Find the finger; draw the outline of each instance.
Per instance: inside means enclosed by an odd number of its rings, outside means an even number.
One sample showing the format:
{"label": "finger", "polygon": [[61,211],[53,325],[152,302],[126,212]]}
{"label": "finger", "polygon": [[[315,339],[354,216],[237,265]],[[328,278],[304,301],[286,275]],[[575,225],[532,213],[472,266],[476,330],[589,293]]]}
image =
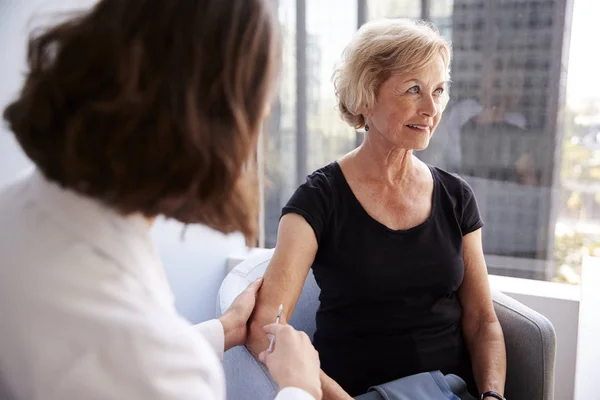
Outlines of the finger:
{"label": "finger", "polygon": [[282,324],[272,323],[271,324],[265,325],[263,328],[264,332],[272,335],[277,336],[278,333],[285,330],[293,329],[291,326]]}
{"label": "finger", "polygon": [[263,282],[263,277],[259,277],[248,285],[246,289],[246,290],[254,293],[255,294],[257,293]]}

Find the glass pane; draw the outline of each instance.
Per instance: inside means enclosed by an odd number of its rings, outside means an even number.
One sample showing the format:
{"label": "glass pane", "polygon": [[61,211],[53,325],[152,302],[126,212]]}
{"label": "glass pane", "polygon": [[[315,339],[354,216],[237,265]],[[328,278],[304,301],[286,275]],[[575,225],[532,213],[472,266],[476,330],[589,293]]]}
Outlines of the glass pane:
{"label": "glass pane", "polygon": [[357,6],[356,1],[341,0],[307,0],[307,37],[308,105],[307,115],[308,131],[308,169],[309,173],[335,160],[356,147],[356,131],[341,119],[337,109],[337,102],[331,77],[341,58],[342,52],[353,36],[357,28]]}
{"label": "glass pane", "polygon": [[406,18],[419,19],[421,16],[421,2],[418,0],[367,0],[368,14],[368,18],[369,20],[381,18]]}
{"label": "glass pane", "polygon": [[564,110],[565,72],[562,66],[567,54],[563,50],[568,47],[568,29],[571,19],[566,0],[505,0],[492,2],[483,0],[431,1],[431,18],[452,41],[453,49],[451,101],[428,149],[420,153],[420,158],[460,175],[474,188],[486,226],[483,230],[483,242],[490,273],[538,279],[554,279],[557,275],[554,228],[561,199],[560,174],[563,126],[559,124],[559,112]]}
{"label": "glass pane", "polygon": [[[297,135],[306,134],[307,146],[303,161],[307,174],[325,165],[356,147],[356,132],[342,121],[336,108],[336,100],[331,79],[335,66],[339,61],[344,48],[349,42],[357,28],[357,5],[355,1],[339,0],[318,1],[306,0],[305,64],[298,67],[296,45],[297,36],[296,15],[296,0],[280,0],[278,8],[284,39],[282,79],[278,99],[265,126],[264,152],[265,156],[265,245],[272,248],[276,242],[276,235],[281,209],[299,184],[297,176],[297,157],[302,154],[297,147]],[[299,130],[297,95],[297,67],[305,77],[305,132]]]}
{"label": "glass pane", "polygon": [[574,4],[571,39],[568,64],[567,103],[563,113],[564,121],[564,132],[561,143],[562,160],[559,172],[561,183],[555,231],[555,245],[554,252],[557,268],[555,280],[576,283],[580,282],[582,257],[586,255],[600,256],[600,158],[600,82],[597,78],[597,67],[600,63],[600,53],[590,50],[590,40],[597,31],[597,17],[600,13],[600,3],[594,0],[576,0]]}
{"label": "glass pane", "polygon": [[[451,100],[429,148],[417,155],[425,161],[461,175],[474,188],[484,220],[484,249],[491,273],[529,278],[578,283],[582,254],[600,255],[600,93],[594,68],[600,64],[600,56],[587,50],[586,44],[595,30],[594,16],[600,9],[594,0],[428,0],[426,14],[453,44]],[[351,8],[344,0],[329,2],[306,0],[306,107],[305,114],[307,145],[305,165],[308,172],[327,164],[355,146],[357,134],[339,119],[330,78],[335,64],[356,28],[357,4],[353,0]],[[280,210],[298,184],[296,139],[298,134],[296,72],[296,0],[280,0],[279,9],[285,35],[283,77],[279,99],[268,125],[265,146],[268,185],[266,189],[266,246],[274,246]],[[385,17],[421,18],[422,1],[367,0],[369,20]]]}
{"label": "glass pane", "polygon": [[296,69],[296,5],[295,0],[279,0],[278,14],[281,25],[283,47],[281,77],[278,97],[272,106],[270,115],[264,126],[264,161],[265,181],[263,194],[265,203],[265,247],[273,247],[275,243],[280,210],[295,188],[296,152]]}
{"label": "glass pane", "polygon": [[452,24],[453,6],[454,0],[429,0],[430,6],[430,14],[431,20],[445,37],[450,40],[452,39]]}

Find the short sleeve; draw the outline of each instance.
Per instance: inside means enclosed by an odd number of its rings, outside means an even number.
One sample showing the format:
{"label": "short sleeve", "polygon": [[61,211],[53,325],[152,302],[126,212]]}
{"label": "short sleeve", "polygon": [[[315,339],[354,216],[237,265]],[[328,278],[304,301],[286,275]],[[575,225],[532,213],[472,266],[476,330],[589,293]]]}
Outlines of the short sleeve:
{"label": "short sleeve", "polygon": [[468,183],[461,179],[462,187],[462,212],[460,225],[463,236],[464,236],[484,226],[484,223],[481,217],[475,195]]}
{"label": "short sleeve", "polygon": [[320,244],[327,228],[333,203],[332,197],[333,192],[329,176],[322,170],[318,170],[307,177],[306,182],[299,186],[290,199],[282,211],[282,216],[287,214],[294,213],[301,215],[313,229],[318,243]]}

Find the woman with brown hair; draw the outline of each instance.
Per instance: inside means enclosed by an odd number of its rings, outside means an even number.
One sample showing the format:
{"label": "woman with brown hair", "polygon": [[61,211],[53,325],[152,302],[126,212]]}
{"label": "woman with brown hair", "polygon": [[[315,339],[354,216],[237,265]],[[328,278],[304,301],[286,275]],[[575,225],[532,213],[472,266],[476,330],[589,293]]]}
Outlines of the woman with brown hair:
{"label": "woman with brown hair", "polygon": [[[24,399],[225,399],[224,380],[218,357],[226,349],[246,342],[247,325],[261,281],[253,282],[222,317],[193,327],[177,314],[166,278],[148,231],[157,215],[187,223],[202,223],[224,232],[241,231],[250,242],[256,234],[256,197],[247,166],[272,95],[280,51],[276,20],[267,0],[191,0],[181,1],[101,0],[93,9],[34,36],[30,41],[28,55],[29,70],[20,97],[7,107],[3,115],[24,151],[37,168],[0,192],[0,316],[0,380],[7,397]],[[278,400],[321,398],[318,357],[307,336],[288,327],[269,325],[264,330],[278,338],[274,351],[261,356],[281,390]]]}

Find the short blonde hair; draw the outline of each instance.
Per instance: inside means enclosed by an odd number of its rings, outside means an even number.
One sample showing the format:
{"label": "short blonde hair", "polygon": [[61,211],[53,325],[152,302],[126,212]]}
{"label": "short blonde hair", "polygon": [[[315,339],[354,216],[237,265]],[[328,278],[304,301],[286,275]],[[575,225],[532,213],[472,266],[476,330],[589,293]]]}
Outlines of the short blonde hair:
{"label": "short blonde hair", "polygon": [[448,68],[451,58],[451,45],[439,32],[433,24],[427,22],[404,19],[381,19],[366,23],[360,28],[344,51],[341,64],[334,73],[333,80],[341,116],[348,124],[357,129],[365,126],[365,119],[362,112],[375,104],[377,93],[380,87],[393,73],[415,71],[425,66],[439,54]]}

